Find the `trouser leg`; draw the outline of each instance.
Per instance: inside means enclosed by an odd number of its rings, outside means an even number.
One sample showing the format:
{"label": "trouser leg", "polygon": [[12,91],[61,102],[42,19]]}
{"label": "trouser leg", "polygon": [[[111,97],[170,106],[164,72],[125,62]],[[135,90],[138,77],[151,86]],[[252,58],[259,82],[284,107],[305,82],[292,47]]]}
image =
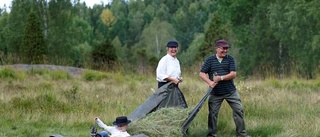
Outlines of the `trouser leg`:
{"label": "trouser leg", "polygon": [[247,136],[247,134],[245,128],[244,116],[242,103],[240,99],[239,95],[237,91],[235,91],[229,96],[225,98],[228,103],[232,109],[233,111],[233,116],[236,127],[236,132],[237,136]]}
{"label": "trouser leg", "polygon": [[209,110],[208,119],[208,132],[207,137],[216,137],[217,135],[217,129],[218,113],[220,109],[221,105],[221,104],[223,101],[223,97],[211,95],[209,96],[208,105]]}
{"label": "trouser leg", "polygon": [[102,132],[98,132],[96,135],[96,137],[109,137],[109,136],[106,131],[101,131]]}

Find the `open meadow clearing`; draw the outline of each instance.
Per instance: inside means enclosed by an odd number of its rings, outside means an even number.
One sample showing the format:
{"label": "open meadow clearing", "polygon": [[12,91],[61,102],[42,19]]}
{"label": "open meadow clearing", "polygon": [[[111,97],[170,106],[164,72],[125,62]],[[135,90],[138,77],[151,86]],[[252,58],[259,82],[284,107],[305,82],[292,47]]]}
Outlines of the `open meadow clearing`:
{"label": "open meadow clearing", "polygon": [[[110,125],[118,115],[128,115],[132,112],[140,105],[156,90],[156,84],[155,75],[125,74],[118,72],[103,72],[85,71],[80,75],[76,76],[64,71],[53,71],[42,69],[38,70],[32,69],[24,71],[4,68],[0,70],[0,137],[9,137],[13,136],[20,137],[47,137],[53,134],[60,134],[67,137],[90,137],[90,127],[95,124],[93,119],[98,116],[101,120]],[[243,80],[236,78],[235,83],[237,87],[244,106],[246,126],[248,133],[253,137],[316,137],[320,136],[320,79],[312,80],[302,80],[293,78],[281,80],[276,79],[258,80]],[[190,109],[192,109],[201,99],[209,87],[200,79],[196,73],[183,75],[184,81],[180,84],[180,88],[184,95]],[[218,131],[219,136],[224,137],[235,136],[235,127],[233,122],[231,110],[226,102],[224,102],[219,114]],[[206,102],[190,125],[188,137],[197,137],[206,136],[207,130],[207,116],[208,110]],[[172,134],[165,136],[181,136],[172,131],[168,130],[167,132]],[[157,125],[159,129],[166,125]]]}

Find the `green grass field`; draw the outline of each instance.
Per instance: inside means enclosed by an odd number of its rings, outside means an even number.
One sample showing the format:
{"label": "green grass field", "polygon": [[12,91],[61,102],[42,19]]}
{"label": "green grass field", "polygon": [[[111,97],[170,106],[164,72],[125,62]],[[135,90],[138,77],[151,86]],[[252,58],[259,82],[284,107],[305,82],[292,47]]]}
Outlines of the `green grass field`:
{"label": "green grass field", "polygon": [[[38,70],[33,69],[29,70],[21,71],[3,68],[0,72],[0,137],[48,137],[53,134],[60,134],[67,137],[90,137],[90,127],[95,124],[93,120],[96,117],[100,117],[105,123],[110,125],[118,115],[128,115],[132,112],[148,98],[155,90],[157,86],[155,75],[132,74],[116,72],[103,72],[85,71],[82,75],[75,77],[67,72],[62,71]],[[264,80],[247,80],[241,81],[239,77],[235,82],[242,100],[244,108],[247,131],[252,137],[320,137],[320,79],[312,80],[305,80],[292,78],[283,80],[272,79]],[[199,78],[197,74],[185,74],[183,83],[180,84],[180,89],[184,94],[189,108],[193,108],[201,99],[209,87]],[[232,111],[225,101],[219,113],[218,132],[219,137],[229,137],[235,136],[235,128],[232,117]],[[207,128],[207,117],[208,109],[206,103],[191,124],[189,130],[187,137],[202,137],[206,136]]]}

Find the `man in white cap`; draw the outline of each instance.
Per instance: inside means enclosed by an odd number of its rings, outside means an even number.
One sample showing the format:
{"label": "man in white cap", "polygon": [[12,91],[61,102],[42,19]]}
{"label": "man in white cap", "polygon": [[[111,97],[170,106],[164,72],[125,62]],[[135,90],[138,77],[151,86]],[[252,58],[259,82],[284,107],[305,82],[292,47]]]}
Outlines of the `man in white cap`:
{"label": "man in white cap", "polygon": [[158,82],[158,88],[159,88],[164,85],[171,81],[176,84],[177,84],[183,81],[182,80],[180,77],[181,75],[180,65],[179,61],[176,56],[178,52],[178,42],[174,40],[172,40],[167,43],[167,54],[161,58],[158,64],[156,71],[156,78]]}

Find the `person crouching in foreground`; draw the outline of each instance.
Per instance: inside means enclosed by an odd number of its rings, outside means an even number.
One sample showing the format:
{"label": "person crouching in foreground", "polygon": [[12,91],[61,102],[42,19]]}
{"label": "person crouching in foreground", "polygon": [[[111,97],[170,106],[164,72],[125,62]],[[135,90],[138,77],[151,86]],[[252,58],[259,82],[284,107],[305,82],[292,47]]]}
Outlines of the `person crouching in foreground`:
{"label": "person crouching in foreground", "polygon": [[[96,123],[97,123],[99,127],[103,128],[105,131],[102,131],[96,134],[96,137],[129,137],[130,135],[127,131],[128,125],[131,121],[132,120],[128,120],[126,116],[120,116],[115,119],[117,120],[113,122],[113,125],[115,126],[108,126],[105,124],[97,117],[94,119]],[[108,131],[111,135],[108,135],[106,131]]]}

